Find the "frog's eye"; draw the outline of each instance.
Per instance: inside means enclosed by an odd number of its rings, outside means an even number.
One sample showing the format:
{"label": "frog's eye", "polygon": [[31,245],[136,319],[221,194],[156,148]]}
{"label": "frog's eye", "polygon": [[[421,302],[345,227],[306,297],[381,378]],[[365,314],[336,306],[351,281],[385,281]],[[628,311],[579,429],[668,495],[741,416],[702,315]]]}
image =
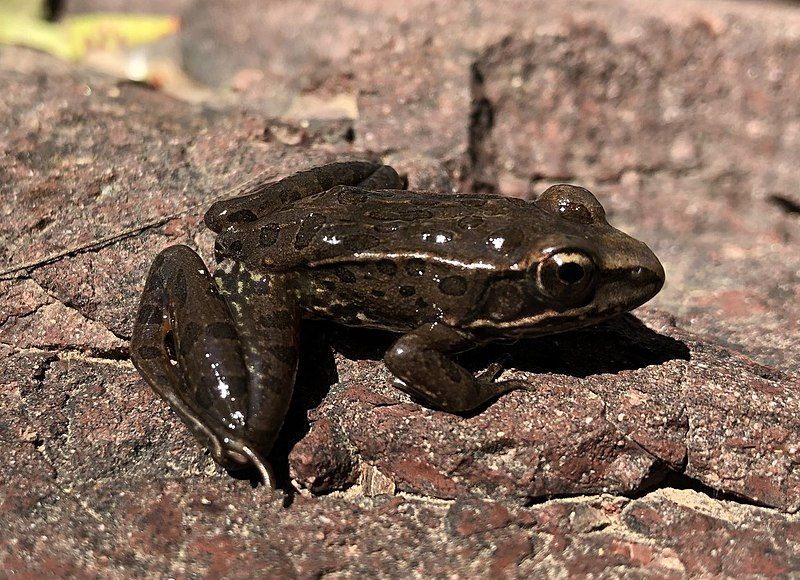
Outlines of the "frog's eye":
{"label": "frog's eye", "polygon": [[604,209],[591,192],[581,187],[563,184],[559,184],[550,187],[537,197],[535,204],[543,210],[568,220],[579,223],[591,223],[597,221],[605,221],[605,214]]}
{"label": "frog's eye", "polygon": [[561,306],[574,306],[586,302],[590,297],[595,285],[596,277],[596,267],[592,259],[584,253],[578,250],[561,250],[550,255],[539,263],[536,273],[536,280],[539,291],[547,298]]}

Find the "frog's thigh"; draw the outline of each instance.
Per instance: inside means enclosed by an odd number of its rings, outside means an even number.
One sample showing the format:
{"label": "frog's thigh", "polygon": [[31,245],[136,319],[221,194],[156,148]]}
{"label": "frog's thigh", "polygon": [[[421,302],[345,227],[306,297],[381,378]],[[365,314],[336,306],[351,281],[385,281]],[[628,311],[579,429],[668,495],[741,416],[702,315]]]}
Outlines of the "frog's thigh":
{"label": "frog's thigh", "polygon": [[276,182],[257,177],[235,192],[236,197],[216,202],[207,211],[204,218],[206,224],[212,231],[219,232],[234,223],[253,221],[269,214],[286,204],[317,193],[323,192],[338,185],[355,186],[371,189],[401,189],[405,184],[392,167],[364,161],[349,161],[329,164],[294,174]]}
{"label": "frog's thigh", "polygon": [[215,272],[217,286],[228,304],[238,335],[249,380],[248,434],[271,446],[278,434],[289,405],[297,371],[300,316],[296,295],[289,287],[287,278],[282,274],[259,275],[252,273],[239,263],[227,262]]}
{"label": "frog's thigh", "polygon": [[456,363],[446,354],[467,350],[475,344],[468,334],[438,322],[424,325],[400,337],[386,353],[385,361],[390,371],[405,384],[399,387],[443,410],[456,413],[472,410],[493,397],[518,387],[507,382],[495,382],[483,377],[476,377],[469,371]]}
{"label": "frog's thigh", "polygon": [[[237,328],[234,318],[199,256],[186,246],[172,246],[156,257],[147,279],[131,341],[131,359],[152,388],[166,400],[199,440],[209,448],[216,461],[229,468],[240,468],[251,462],[259,469],[267,482],[272,478],[262,457],[268,452],[281,425],[291,392],[293,376],[289,377],[283,396],[271,401],[279,410],[271,415],[263,411],[262,373],[251,373],[243,352],[249,349],[246,330]],[[176,365],[171,362],[166,342],[172,333]],[[266,426],[265,415],[275,423]]]}

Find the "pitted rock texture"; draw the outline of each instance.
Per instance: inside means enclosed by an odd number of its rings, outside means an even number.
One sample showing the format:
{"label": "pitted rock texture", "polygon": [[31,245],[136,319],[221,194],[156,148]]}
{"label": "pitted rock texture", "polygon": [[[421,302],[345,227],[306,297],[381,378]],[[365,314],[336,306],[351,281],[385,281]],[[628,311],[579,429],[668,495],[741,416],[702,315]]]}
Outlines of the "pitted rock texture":
{"label": "pitted rock texture", "polygon": [[[182,43],[190,73],[200,65],[221,88],[218,100],[199,107],[20,48],[0,47],[0,439],[9,454],[0,471],[0,561],[9,574],[45,575],[282,576],[360,575],[647,576],[790,576],[798,571],[798,297],[797,105],[795,95],[800,11],[793,5],[743,2],[598,3],[502,2],[348,2],[247,3],[226,12],[212,2],[170,2],[184,9]],[[669,284],[652,307],[595,329],[515,344],[505,372],[530,384],[463,418],[426,409],[398,392],[380,360],[387,337],[321,325],[304,327],[302,363],[293,407],[271,458],[284,491],[276,494],[219,470],[168,408],[146,386],[128,361],[126,347],[143,278],[156,252],[176,242],[196,247],[209,264],[214,240],[200,219],[208,205],[260,170],[278,177],[331,160],[367,157],[394,164],[417,190],[485,189],[526,198],[562,178],[588,186],[600,197],[613,223],[649,243],[665,263]],[[476,370],[502,358],[500,345],[464,357]],[[67,3],[66,11],[135,6],[116,1]]]}

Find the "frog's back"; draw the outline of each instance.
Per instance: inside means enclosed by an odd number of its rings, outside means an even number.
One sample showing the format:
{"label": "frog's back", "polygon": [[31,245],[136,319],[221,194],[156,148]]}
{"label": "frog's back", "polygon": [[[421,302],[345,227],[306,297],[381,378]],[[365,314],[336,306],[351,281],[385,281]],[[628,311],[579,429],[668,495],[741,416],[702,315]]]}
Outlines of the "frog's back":
{"label": "frog's back", "polygon": [[270,215],[260,225],[265,241],[273,240],[274,248],[264,259],[275,259],[275,267],[325,267],[337,263],[405,258],[461,265],[467,269],[500,270],[507,269],[523,258],[527,237],[536,235],[535,222],[542,212],[531,204],[518,200],[487,195],[461,194],[452,195],[394,190],[369,191],[350,187],[337,187],[320,194],[303,199]]}

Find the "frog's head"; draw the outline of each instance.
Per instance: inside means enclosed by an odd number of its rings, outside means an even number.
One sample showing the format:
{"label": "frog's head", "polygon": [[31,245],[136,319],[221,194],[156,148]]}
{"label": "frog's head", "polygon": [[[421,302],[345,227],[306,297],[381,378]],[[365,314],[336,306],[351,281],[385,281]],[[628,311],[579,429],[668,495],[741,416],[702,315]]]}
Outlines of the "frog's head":
{"label": "frog's head", "polygon": [[533,334],[554,332],[588,325],[640,306],[657,294],[664,284],[664,270],[658,259],[646,245],[609,225],[603,207],[587,189],[571,185],[555,185],[546,190],[533,203],[544,214],[536,221],[541,225],[530,235],[524,259],[518,264],[519,279],[507,279],[491,288],[483,310],[493,321],[488,326]]}

